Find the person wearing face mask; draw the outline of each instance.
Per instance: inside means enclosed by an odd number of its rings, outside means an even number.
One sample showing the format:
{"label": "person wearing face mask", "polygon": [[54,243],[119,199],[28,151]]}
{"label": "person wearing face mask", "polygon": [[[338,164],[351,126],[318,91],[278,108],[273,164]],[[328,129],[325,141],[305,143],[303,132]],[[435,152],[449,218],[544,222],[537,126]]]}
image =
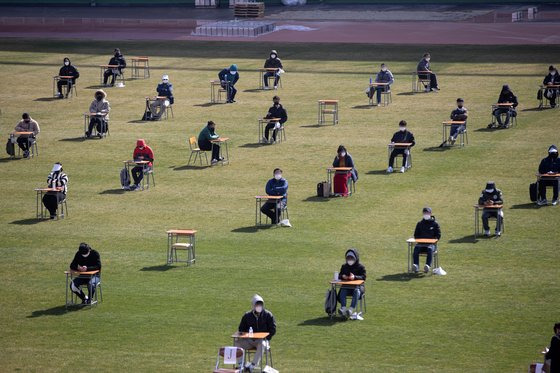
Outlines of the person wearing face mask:
{"label": "person wearing face mask", "polygon": [[429,53],[425,53],[420,61],[417,66],[417,70],[418,78],[425,80],[430,80],[430,85],[425,88],[426,92],[433,91],[440,91],[437,80],[437,75],[430,70],[430,61],[431,57]]}
{"label": "person wearing face mask", "polygon": [[269,348],[270,341],[276,333],[276,322],[272,313],[265,308],[264,301],[260,295],[256,294],[251,299],[252,306],[251,310],[245,313],[242,317],[238,328],[238,332],[243,333],[248,333],[250,329],[255,333],[270,333],[265,339],[238,338],[235,341],[235,346],[243,348],[245,350],[256,349],[253,360],[244,367],[246,371],[252,372],[259,365],[262,358],[263,351]]}
{"label": "person wearing face mask", "polygon": [[350,178],[355,182],[358,180],[358,174],[354,164],[352,156],[348,153],[346,148],[342,145],[340,145],[337,150],[337,154],[333,162],[333,167],[351,167],[352,169],[350,173],[344,171],[336,172],[333,179],[333,191],[335,195],[346,196],[349,194],[348,185]]}
{"label": "person wearing face mask", "polygon": [[[440,227],[434,216],[432,214],[432,209],[429,207],[423,207],[423,219],[417,223],[414,234],[414,239],[441,239],[441,234]],[[413,253],[413,271],[418,274],[419,268],[419,257],[420,253],[427,253],[426,263],[424,267],[424,272],[428,273],[432,264],[433,254],[436,247],[432,244],[416,244]]]}
{"label": "person wearing face mask", "polygon": [[232,64],[229,68],[225,68],[219,72],[218,76],[220,80],[222,88],[227,91],[227,99],[226,103],[232,103],[236,101],[234,99],[237,92],[234,86],[239,79],[238,68],[236,64]]}
{"label": "person wearing face mask", "polygon": [[[560,85],[560,76],[557,69],[552,65],[549,68],[549,74],[544,78],[543,82],[543,86]],[[554,88],[545,90],[544,95],[550,102],[550,106],[553,108],[556,107],[556,98],[558,94],[559,90],[558,88]]]}
{"label": "person wearing face mask", "polygon": [[283,173],[280,168],[276,168],[273,172],[274,177],[267,182],[265,189],[267,195],[272,196],[282,196],[283,198],[279,200],[268,200],[261,208],[261,212],[271,219],[271,224],[274,225],[279,223],[279,219],[281,215],[281,211],[286,208],[287,204],[288,181],[283,178]]}
{"label": "person wearing face mask", "polygon": [[[391,140],[391,144],[398,143],[411,143],[412,148],[415,144],[414,135],[406,129],[407,123],[404,119],[399,122],[399,131],[394,134]],[[403,162],[400,170],[401,174],[405,172],[407,163],[407,159],[410,153],[410,149],[400,148],[393,148],[389,158],[389,165],[386,173],[392,173],[393,171],[394,160],[397,155],[402,154],[403,158]]]}
{"label": "person wearing face mask", "polygon": [[[158,97],[165,97],[165,99],[157,99],[150,104],[150,110],[152,114],[152,120],[159,120],[164,112],[166,106],[173,105],[174,101],[173,90],[173,85],[169,81],[169,75],[162,75],[162,83],[158,84],[156,89]],[[167,100],[167,105],[165,104]]]}
{"label": "person wearing face mask", "polygon": [[48,176],[47,181],[47,187],[57,189],[57,191],[48,192],[44,195],[42,200],[43,204],[50,214],[50,219],[55,219],[56,217],[58,207],[60,203],[66,199],[68,179],[68,176],[64,173],[61,162],[58,162],[54,164],[51,172]]}
{"label": "person wearing face mask", "polygon": [[112,78],[110,86],[114,86],[115,80],[117,75],[122,75],[125,67],[126,69],[126,61],[119,48],[114,48],[114,56],[110,60],[108,65],[118,66],[116,68],[112,68],[108,69],[104,72],[104,85],[107,86],[107,82],[110,76]]}
{"label": "person wearing face mask", "polygon": [[[517,115],[516,108],[518,106],[518,102],[517,98],[512,91],[508,85],[503,85],[498,101],[498,103],[510,103],[514,104],[510,107],[498,107],[494,109],[493,114],[497,121],[500,128],[508,128],[510,119],[510,117]],[[506,117],[503,123],[501,117],[504,113]],[[488,127],[492,127],[491,123]]]}
{"label": "person wearing face mask", "polygon": [[277,89],[280,77],[279,70],[284,69],[281,61],[277,54],[276,50],[271,50],[270,57],[266,60],[264,64],[264,68],[274,68],[278,70],[275,72],[266,72],[264,75],[264,85],[265,89],[269,89],[269,85],[268,78],[273,76],[275,77],[274,84],[274,89]]}
{"label": "person wearing face mask", "polygon": [[[270,122],[266,125],[265,130],[263,141],[265,143],[275,143],[277,134],[277,127],[276,123],[279,123],[279,126],[283,126],[288,118],[287,113],[283,106],[280,103],[280,98],[277,96],[273,96],[273,106],[269,108],[267,115],[266,114],[265,119],[275,118],[279,118],[281,120],[278,122]],[[269,133],[273,128],[273,132],[271,140],[269,142]]]}
{"label": "person wearing face mask", "polygon": [[[79,247],[70,265],[70,270],[81,272],[101,270],[101,262],[99,253],[88,245],[87,243],[80,243]],[[74,278],[70,284],[70,288],[81,300],[84,305],[89,304],[93,298],[96,290],[96,288],[100,281],[99,273],[89,277],[81,276]],[[87,284],[89,297],[85,295],[79,286]]]}
{"label": "person wearing face mask", "polygon": [[17,143],[20,148],[23,152],[23,157],[28,158],[30,154],[29,149],[32,144],[36,141],[36,137],[40,132],[40,128],[36,120],[32,119],[28,113],[22,113],[22,119],[17,124],[14,129],[14,132],[33,132],[30,134],[22,134],[18,135],[17,139]]}
{"label": "person wearing face mask", "polygon": [[543,351],[545,360],[550,360],[550,367],[548,371],[550,373],[560,373],[560,323],[556,323],[553,327],[554,335],[551,340],[549,347]]}
{"label": "person wearing face mask", "polygon": [[[88,130],[85,134],[87,138],[90,138],[94,127],[96,127],[98,134],[99,138],[102,138],[106,133],[108,129],[108,124],[110,108],[110,104],[106,99],[106,93],[102,90],[97,90],[94,95],[94,99],[90,105],[89,111],[90,115],[90,121],[88,128]],[[95,113],[95,115],[91,115],[91,114]]]}
{"label": "person wearing face mask", "polygon": [[62,88],[65,84],[67,87],[67,92],[65,97],[68,98],[68,93],[72,91],[72,86],[76,83],[76,79],[78,79],[80,75],[77,68],[73,65],[68,57],[64,57],[63,64],[59,71],[59,76],[70,76],[73,78],[69,79],[58,80],[57,84],[58,94],[58,98],[62,99],[64,96],[62,93]]}
{"label": "person wearing face mask", "polygon": [[[466,129],[468,114],[468,110],[464,106],[464,101],[461,97],[456,100],[457,104],[457,108],[452,111],[450,117],[451,121],[465,121],[465,124],[453,124],[451,125],[449,138],[447,140],[447,144],[454,145],[459,134],[463,133]],[[445,142],[440,145],[440,147],[446,144]]]}
{"label": "person wearing face mask", "polygon": [[[482,206],[486,206],[499,205],[503,204],[503,199],[501,190],[497,189],[493,180],[486,183],[486,188],[481,192],[481,196],[479,197],[478,204]],[[496,225],[495,234],[497,237],[501,236],[503,216],[502,212],[498,213],[495,209],[483,209],[482,218],[484,233],[486,237],[490,236],[489,218],[491,217],[496,218],[497,222]]]}
{"label": "person wearing face mask", "polygon": [[375,81],[377,83],[386,83],[389,85],[383,86],[370,87],[368,96],[371,100],[376,92],[377,105],[380,105],[381,101],[381,96],[382,92],[386,92],[390,91],[390,86],[394,83],[394,79],[393,75],[390,70],[388,70],[386,66],[383,62],[381,65],[381,70],[376,74]]}
{"label": "person wearing face mask", "polygon": [[[541,160],[538,170],[539,174],[560,174],[560,160],[558,157],[558,149],[555,145],[551,145],[548,150],[548,157]],[[541,178],[538,183],[539,187],[539,198],[537,202],[538,206],[543,206],[548,204],[546,197],[546,187],[550,185],[553,189],[553,196],[552,205],[555,206],[558,204],[558,180],[554,179],[548,179]]]}
{"label": "person wearing face mask", "polygon": [[208,121],[207,126],[203,128],[198,137],[198,142],[199,148],[203,151],[212,151],[212,159],[211,164],[213,165],[221,160],[220,156],[220,146],[217,144],[212,144],[211,140],[215,140],[219,138],[219,135],[215,133],[216,124],[212,121]]}
{"label": "person wearing face mask", "polygon": [[138,139],[137,142],[136,147],[133,152],[133,157],[134,161],[148,161],[148,164],[140,165],[136,165],[131,171],[134,183],[130,188],[130,190],[138,190],[141,182],[144,176],[144,173],[148,171],[152,168],[154,159],[154,154],[152,149],[146,143],[144,139]]}
{"label": "person wearing face mask", "polygon": [[[354,248],[346,250],[345,256],[346,262],[341,267],[339,273],[339,280],[345,281],[366,280],[366,269],[364,265],[360,263],[358,250]],[[355,311],[358,300],[362,297],[365,292],[365,285],[361,285],[353,288],[345,287],[341,287],[339,291],[338,297],[341,307],[338,312],[341,316],[345,316],[356,320],[359,317]],[[352,299],[350,308],[346,308],[347,303],[346,298],[350,295],[352,295]]]}

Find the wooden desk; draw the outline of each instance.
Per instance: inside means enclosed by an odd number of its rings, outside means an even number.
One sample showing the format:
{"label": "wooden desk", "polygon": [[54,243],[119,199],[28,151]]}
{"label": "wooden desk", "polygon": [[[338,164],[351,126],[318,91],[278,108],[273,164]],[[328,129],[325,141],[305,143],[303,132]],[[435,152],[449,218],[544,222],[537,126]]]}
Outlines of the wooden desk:
{"label": "wooden desk", "polygon": [[[229,82],[225,82],[225,87],[222,87],[221,82],[220,80],[211,80],[210,83],[211,94],[210,97],[210,103],[214,103],[225,102],[227,99],[228,92]],[[225,92],[225,100],[221,100],[221,94]]]}
{"label": "wooden desk", "polygon": [[[328,167],[327,170],[327,179],[331,187],[330,191],[329,192],[330,196],[334,196],[334,191],[333,174],[339,173],[346,174],[351,174],[352,168],[353,167]],[[349,195],[353,194],[352,193],[352,188],[349,188]]]}
{"label": "wooden desk", "polygon": [[251,335],[250,336],[248,332],[235,332],[232,336],[232,337],[234,341],[234,344],[236,339],[266,339],[270,334],[271,333],[265,332],[255,332]]}
{"label": "wooden desk", "polygon": [[149,78],[150,76],[149,57],[145,56],[140,56],[136,57],[132,57],[131,60],[131,74],[132,78],[140,78],[140,69],[144,70],[143,71],[143,78]]}
{"label": "wooden desk", "polygon": [[554,179],[559,179],[560,177],[560,173],[553,174],[549,173],[543,174],[538,173],[536,174],[537,178],[537,182],[538,181],[542,179],[549,179],[547,180]]}
{"label": "wooden desk", "polygon": [[[90,112],[88,113],[84,113],[84,134],[83,138],[86,139],[86,135],[85,135],[88,130],[89,123],[91,118],[94,117],[106,119],[104,118],[109,114],[107,113],[100,112],[96,113],[92,113]],[[108,123],[106,123],[107,127],[106,129],[107,129],[106,133],[109,134]],[[96,129],[96,126],[94,126],[94,129]],[[89,135],[93,135],[93,132]]]}
{"label": "wooden desk", "polygon": [[258,68],[259,74],[259,88],[260,90],[264,90],[265,86],[264,85],[264,74],[268,72],[272,73],[276,73],[281,69],[277,68],[260,68],[259,70]]}
{"label": "wooden desk", "polygon": [[229,163],[229,157],[228,144],[229,138],[225,137],[224,138],[220,137],[218,138],[210,141],[212,144],[212,151],[215,144],[216,145],[220,145],[224,144],[225,146],[225,156],[224,158],[223,150],[224,146],[220,146],[219,150],[220,148],[219,157],[223,159],[221,160],[222,161],[218,160],[223,165],[227,163]]}
{"label": "wooden desk", "polygon": [[259,120],[258,124],[259,128],[259,136],[258,143],[260,144],[265,142],[262,140],[264,137],[265,123],[267,124],[271,122],[273,122],[276,124],[280,122],[281,118],[263,118]]}
{"label": "wooden desk", "polygon": [[[318,124],[320,125],[325,124],[325,114],[333,114],[333,125],[338,124],[339,100],[318,100]],[[328,106],[332,106],[332,109],[327,109]]]}
{"label": "wooden desk", "polygon": [[[83,271],[83,272],[71,270],[64,271],[66,279],[66,298],[65,307],[68,308],[68,307],[76,304],[75,300],[77,297],[74,293],[69,290],[71,281],[75,278],[91,278],[100,274],[100,270],[88,271]],[[90,306],[97,304],[97,298],[95,300],[90,298]],[[91,290],[88,285],[89,294],[87,295],[91,296]]]}
{"label": "wooden desk", "polygon": [[276,216],[276,220],[278,223],[280,216],[281,212],[281,208],[279,208],[280,201],[285,197],[283,196],[258,195],[260,196],[255,196],[255,203],[256,201],[255,208],[255,226],[258,227],[262,225],[262,216],[261,214],[262,200],[264,200],[276,202],[276,210],[275,208]]}
{"label": "wooden desk", "polygon": [[[474,210],[475,227],[474,230],[474,238],[476,239],[477,236],[480,235],[480,221],[479,214],[480,210],[484,210],[484,209],[497,211],[498,215],[498,219],[503,210],[503,204],[485,205],[481,205],[475,204],[474,206],[473,204]],[[502,229],[501,224],[498,223],[499,230],[501,233]]]}
{"label": "wooden desk", "polygon": [[56,188],[50,188],[46,187],[48,188],[35,188],[36,194],[36,217],[37,219],[41,219],[45,218],[45,210],[43,205],[42,202],[43,195],[49,192],[58,192],[63,190],[63,188],[62,187]]}
{"label": "wooden desk", "polygon": [[187,243],[183,243],[184,249],[187,249],[188,253],[187,265],[194,264],[196,260],[195,253],[195,236],[197,232],[196,230],[188,229],[171,229],[166,231],[168,239],[167,251],[166,260],[168,265],[174,262],[178,262],[175,250],[175,256],[173,256],[173,246],[179,244],[179,237],[185,237],[189,240]]}
{"label": "wooden desk", "polygon": [[30,136],[34,134],[34,132],[28,131],[15,131],[11,133],[14,137],[25,136]]}
{"label": "wooden desk", "polygon": [[403,149],[408,150],[406,166],[407,169],[411,168],[412,162],[412,155],[410,150],[413,144],[411,143],[389,143],[388,146],[388,162],[389,160],[393,149]]}
{"label": "wooden desk", "polygon": [[[67,82],[72,80],[75,78],[72,76],[63,76],[55,75],[57,76],[53,76],[53,82],[52,86],[53,90],[53,97],[58,97],[58,93],[57,86],[58,81],[63,80],[67,81]],[[67,93],[68,95],[71,91],[67,85]],[[76,94],[77,96],[77,92],[76,90]]]}
{"label": "wooden desk", "polygon": [[[332,280],[330,282],[331,288],[334,292],[338,294],[336,289],[346,288],[350,289],[354,289],[356,287],[361,286],[365,284],[365,280],[340,280],[336,281]],[[336,314],[338,306],[338,302],[336,307],[335,307],[333,312],[328,315],[332,319]],[[365,311],[364,310],[363,303],[360,303],[361,312]],[[358,301],[363,302],[363,297]]]}
{"label": "wooden desk", "polygon": [[412,259],[414,246],[417,244],[430,245],[434,245],[435,247],[433,254],[434,264],[433,268],[439,268],[438,249],[437,245],[438,243],[438,239],[434,239],[420,238],[416,239],[414,238],[410,238],[406,241],[408,245],[408,273],[412,273],[412,267],[413,261]]}
{"label": "wooden desk", "polygon": [[[462,121],[446,120],[447,121],[442,121],[442,144],[447,142],[448,136],[448,128],[449,128],[454,125],[465,125],[466,127],[466,121]],[[462,138],[461,142],[461,146],[464,146],[464,139]],[[460,134],[463,135],[464,132]]]}

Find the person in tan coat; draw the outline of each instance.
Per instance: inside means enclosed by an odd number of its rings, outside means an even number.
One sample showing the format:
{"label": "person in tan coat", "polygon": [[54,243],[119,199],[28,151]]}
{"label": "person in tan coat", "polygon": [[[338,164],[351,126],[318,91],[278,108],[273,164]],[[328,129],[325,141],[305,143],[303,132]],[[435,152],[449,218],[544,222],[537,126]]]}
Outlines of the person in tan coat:
{"label": "person in tan coat", "polygon": [[105,135],[108,130],[108,124],[110,108],[110,104],[106,99],[106,93],[102,90],[97,90],[94,96],[95,98],[90,105],[89,111],[90,115],[90,121],[87,132],[85,134],[87,138],[91,137],[94,126],[96,127],[99,137],[101,138]]}

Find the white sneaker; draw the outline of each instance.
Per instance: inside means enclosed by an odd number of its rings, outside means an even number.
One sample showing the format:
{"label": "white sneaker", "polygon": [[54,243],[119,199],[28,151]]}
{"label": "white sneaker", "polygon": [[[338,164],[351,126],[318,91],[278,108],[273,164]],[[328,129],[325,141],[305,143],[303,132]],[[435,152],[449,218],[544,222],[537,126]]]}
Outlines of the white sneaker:
{"label": "white sneaker", "polygon": [[218,163],[218,160],[216,159],[212,159],[211,164],[213,165]]}
{"label": "white sneaker", "polygon": [[537,201],[537,205],[542,206],[544,206],[548,204],[548,201],[546,199],[542,199]]}
{"label": "white sneaker", "polygon": [[405,167],[401,167],[400,170],[401,173],[404,173],[406,169]]}
{"label": "white sneaker", "polygon": [[501,231],[500,230],[496,230],[495,232],[495,236],[500,237],[501,235]]}
{"label": "white sneaker", "polygon": [[346,311],[346,316],[349,317],[350,317],[355,313],[353,309],[352,308],[348,308]]}
{"label": "white sneaker", "polygon": [[264,89],[265,90],[270,90],[270,87],[269,86],[265,86]]}
{"label": "white sneaker", "polygon": [[430,270],[430,266],[426,264],[424,267],[424,273],[428,273]]}
{"label": "white sneaker", "polygon": [[277,90],[279,88],[276,86],[274,86],[274,90]]}
{"label": "white sneaker", "polygon": [[412,268],[414,273],[418,273],[419,272],[419,268],[418,265],[414,264],[413,263]]}
{"label": "white sneaker", "polygon": [[552,205],[554,206],[558,205],[559,201],[556,199],[552,201]]}
{"label": "white sneaker", "polygon": [[270,144],[274,144],[275,142],[275,140],[271,137],[269,141]]}
{"label": "white sneaker", "polygon": [[387,169],[387,173],[392,173],[393,172],[393,168],[392,167],[388,167]]}
{"label": "white sneaker", "polygon": [[264,137],[261,139],[261,142],[266,144],[267,143],[269,142],[268,138],[267,140],[266,137],[262,136]]}

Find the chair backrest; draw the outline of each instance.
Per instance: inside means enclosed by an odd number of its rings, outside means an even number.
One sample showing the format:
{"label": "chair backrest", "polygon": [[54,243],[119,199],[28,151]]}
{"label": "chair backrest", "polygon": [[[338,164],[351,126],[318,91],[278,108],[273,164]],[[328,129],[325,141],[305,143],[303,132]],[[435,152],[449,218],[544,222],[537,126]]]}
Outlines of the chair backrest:
{"label": "chair backrest", "polygon": [[189,138],[189,144],[192,151],[193,149],[198,147],[197,142],[197,141],[196,137],[193,136]]}
{"label": "chair backrest", "polygon": [[241,359],[241,366],[243,366],[245,361],[245,350],[239,347],[233,347],[229,346],[227,347],[220,347],[218,351],[218,354],[215,368],[217,371],[220,365],[220,361],[224,358],[226,348],[232,348],[236,350],[235,355],[236,353],[236,359]]}

